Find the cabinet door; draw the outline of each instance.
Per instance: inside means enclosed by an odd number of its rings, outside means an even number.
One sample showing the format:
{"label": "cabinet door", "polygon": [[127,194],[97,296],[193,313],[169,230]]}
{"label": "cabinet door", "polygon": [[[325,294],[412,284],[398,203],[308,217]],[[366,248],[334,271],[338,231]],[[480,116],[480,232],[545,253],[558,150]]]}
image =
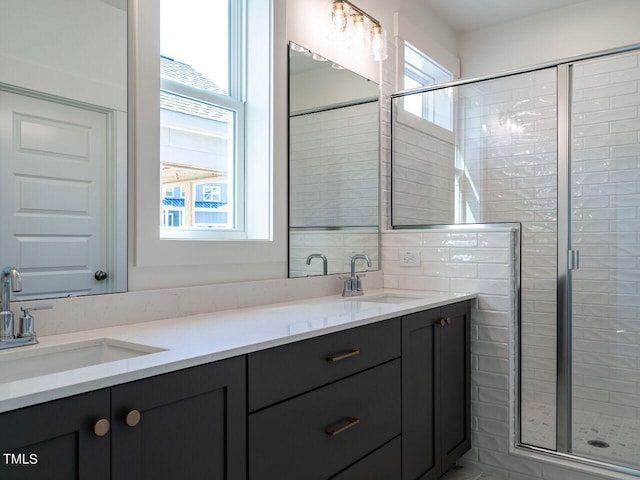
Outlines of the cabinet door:
{"label": "cabinet door", "polygon": [[444,326],[437,328],[440,336],[440,358],[442,373],[440,383],[440,399],[441,443],[442,473],[452,467],[455,463],[470,447],[470,324],[469,301],[442,307],[441,315],[446,321]]}
{"label": "cabinet door", "polygon": [[440,309],[434,309],[405,316],[402,320],[402,471],[404,480],[428,480],[437,478],[440,474],[439,459],[439,443],[440,429],[436,414],[438,406],[436,392],[439,381],[439,345],[436,328],[436,322],[441,319]]}
{"label": "cabinet door", "polygon": [[54,479],[75,480],[108,480],[110,476],[110,434],[103,430],[104,436],[98,436],[94,431],[95,424],[99,419],[104,419],[100,426],[108,425],[109,411],[109,391],[105,389],[0,414],[0,478],[4,480],[47,480]]}
{"label": "cabinet door", "polygon": [[120,480],[143,480],[183,479],[232,480],[246,478],[245,432],[246,416],[245,357],[238,357],[134,382],[112,388],[112,425],[113,431],[112,466],[113,478]]}

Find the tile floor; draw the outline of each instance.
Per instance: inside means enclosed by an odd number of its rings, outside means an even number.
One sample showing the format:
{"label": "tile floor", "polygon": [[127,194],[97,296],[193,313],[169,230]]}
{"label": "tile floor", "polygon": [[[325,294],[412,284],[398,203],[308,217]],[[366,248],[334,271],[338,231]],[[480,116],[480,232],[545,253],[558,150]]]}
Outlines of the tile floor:
{"label": "tile floor", "polygon": [[464,467],[456,465],[439,480],[498,480],[498,478],[491,475],[483,472],[476,467]]}
{"label": "tile floor", "polygon": [[[640,419],[631,419],[610,416],[575,410],[573,422],[573,435],[572,444],[574,453],[585,456],[628,466],[633,468],[640,469],[638,454],[640,450]],[[528,443],[549,448],[555,448],[555,408],[548,405],[529,403],[523,406],[523,439]],[[593,446],[590,442],[598,442]]]}

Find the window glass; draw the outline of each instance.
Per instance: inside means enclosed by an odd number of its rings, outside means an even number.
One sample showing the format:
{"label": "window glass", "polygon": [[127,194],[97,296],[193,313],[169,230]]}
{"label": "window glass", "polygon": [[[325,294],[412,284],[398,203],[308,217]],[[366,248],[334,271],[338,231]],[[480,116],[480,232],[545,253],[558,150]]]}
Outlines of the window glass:
{"label": "window glass", "polygon": [[[181,229],[180,238],[192,238],[188,229],[210,228],[239,231],[244,229],[242,188],[244,163],[242,156],[244,139],[244,103],[242,97],[242,47],[242,24],[241,7],[243,2],[224,0],[161,0],[160,117],[160,158],[162,189],[161,237],[172,238]],[[177,205],[171,189],[178,186],[182,189],[182,205]],[[181,207],[179,221],[174,211],[176,207]],[[204,198],[205,184],[207,193],[211,200]],[[195,230],[194,237],[202,238]]]}
{"label": "window glass", "polygon": [[[161,0],[161,38],[160,46],[161,56],[173,59],[187,65],[199,74],[197,86],[206,90],[212,89],[227,96],[229,91],[229,0]],[[179,67],[172,71],[166,65],[161,74],[191,85],[195,82],[193,76],[187,76]]]}
{"label": "window glass", "polygon": [[[452,101],[450,89],[442,89],[404,97],[404,110],[409,113],[435,124],[450,131],[453,129],[452,120]],[[408,89],[431,85],[448,81],[453,79],[453,75],[410,44],[405,42],[404,57],[404,88]]]}

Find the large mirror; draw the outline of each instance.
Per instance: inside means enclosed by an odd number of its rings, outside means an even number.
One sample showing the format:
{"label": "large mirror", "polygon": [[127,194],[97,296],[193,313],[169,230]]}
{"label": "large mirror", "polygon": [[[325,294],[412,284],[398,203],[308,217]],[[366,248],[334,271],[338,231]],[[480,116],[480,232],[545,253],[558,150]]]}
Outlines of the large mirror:
{"label": "large mirror", "polygon": [[126,240],[127,79],[127,0],[0,0],[0,266],[14,266],[21,270],[23,290],[14,296],[19,300],[105,293],[125,290],[127,275]]}
{"label": "large mirror", "polygon": [[349,272],[351,255],[367,254],[372,262],[371,268],[358,259],[357,267],[358,271],[379,269],[379,85],[292,42],[289,51],[289,277],[295,277]]}

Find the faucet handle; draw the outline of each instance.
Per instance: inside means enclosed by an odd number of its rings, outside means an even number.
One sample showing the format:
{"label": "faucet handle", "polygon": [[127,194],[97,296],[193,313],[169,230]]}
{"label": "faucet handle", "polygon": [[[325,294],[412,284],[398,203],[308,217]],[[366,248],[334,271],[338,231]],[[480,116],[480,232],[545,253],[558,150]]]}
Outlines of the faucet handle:
{"label": "faucet handle", "polygon": [[52,309],[54,305],[49,304],[45,305],[37,305],[25,307],[20,307],[20,309],[23,313],[23,317],[21,317],[20,322],[18,337],[21,338],[29,338],[35,340],[36,336],[34,328],[34,317],[30,313],[30,311],[34,310],[39,310]]}

